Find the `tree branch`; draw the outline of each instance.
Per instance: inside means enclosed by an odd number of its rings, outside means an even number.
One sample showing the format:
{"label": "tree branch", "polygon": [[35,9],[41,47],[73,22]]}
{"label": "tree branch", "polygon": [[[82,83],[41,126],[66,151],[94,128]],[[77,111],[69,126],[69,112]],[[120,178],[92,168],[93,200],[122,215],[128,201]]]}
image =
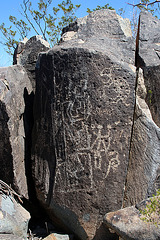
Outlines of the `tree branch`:
{"label": "tree branch", "polygon": [[157,1],[154,1],[150,3],[141,3],[135,4],[127,3],[127,4],[132,6],[135,7],[142,6],[146,6],[146,7],[153,4],[160,2],[160,0],[155,0]]}
{"label": "tree branch", "polygon": [[26,0],[23,0],[23,3],[25,8],[23,8],[22,4],[21,7],[24,13],[24,15],[27,20],[33,29],[36,33],[38,35],[40,34],[38,32],[29,18],[27,12],[28,8],[27,5],[29,1],[30,0],[24,1]]}

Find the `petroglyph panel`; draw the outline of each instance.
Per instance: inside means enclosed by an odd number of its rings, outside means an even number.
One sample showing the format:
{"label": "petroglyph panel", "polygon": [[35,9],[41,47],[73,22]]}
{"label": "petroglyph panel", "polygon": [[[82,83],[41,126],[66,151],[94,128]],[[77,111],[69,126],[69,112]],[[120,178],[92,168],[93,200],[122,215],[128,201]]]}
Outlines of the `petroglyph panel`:
{"label": "petroglyph panel", "polygon": [[[129,142],[130,138],[133,113],[134,93],[132,80],[133,76],[127,70],[123,69],[121,65],[114,64],[106,57],[101,57],[92,53],[86,52],[80,53],[80,50],[76,50],[74,54],[70,51],[71,56],[68,58],[58,56],[58,60],[54,55],[54,60],[56,63],[56,70],[54,73],[54,102],[52,106],[52,111],[54,120],[53,124],[55,128],[57,172],[55,179],[55,191],[65,192],[80,191],[89,191],[95,188],[97,181],[101,182],[106,181],[117,181],[119,170],[123,168],[122,179],[125,175],[128,162],[129,148]],[[58,65],[57,61],[61,61]]]}
{"label": "petroglyph panel", "polygon": [[[35,113],[33,138],[33,173],[38,200],[46,207],[51,218],[62,227],[63,223],[79,239],[104,239],[100,235],[103,231],[100,226],[105,213],[111,211],[121,208],[124,194],[124,189],[128,164],[129,152],[133,119],[135,99],[135,82],[136,78],[133,64],[134,62],[134,47],[135,45],[130,37],[126,37],[122,30],[115,12],[110,10],[106,11],[101,10],[91,14],[83,19],[66,28],[65,31],[76,31],[76,38],[69,41],[62,42],[47,52],[40,54],[38,65],[35,100]],[[112,28],[112,34],[110,34],[110,28]],[[44,184],[47,180],[49,184]]]}
{"label": "petroglyph panel", "polygon": [[[112,61],[109,57],[100,53],[91,52],[85,49],[61,49],[52,51],[51,54],[42,54],[40,66],[37,79],[36,87],[34,116],[33,148],[34,154],[32,155],[35,182],[38,199],[43,203],[51,208],[56,216],[60,214],[63,219],[65,209],[66,218],[71,215],[71,221],[78,218],[79,223],[85,228],[96,229],[92,225],[92,219],[94,219],[94,224],[98,224],[99,220],[99,216],[103,216],[107,212],[121,208],[122,204],[127,171],[134,107],[135,73],[122,65]],[[90,214],[91,218],[87,226],[83,218],[86,214]],[[76,219],[74,224],[72,221],[72,225],[76,225]]]}

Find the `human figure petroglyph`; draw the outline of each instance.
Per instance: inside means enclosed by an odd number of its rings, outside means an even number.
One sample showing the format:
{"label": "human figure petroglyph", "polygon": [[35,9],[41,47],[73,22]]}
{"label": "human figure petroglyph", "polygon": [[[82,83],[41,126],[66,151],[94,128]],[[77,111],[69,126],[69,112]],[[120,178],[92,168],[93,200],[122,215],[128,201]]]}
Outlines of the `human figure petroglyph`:
{"label": "human figure petroglyph", "polygon": [[[123,102],[124,108],[128,106],[127,100],[130,93],[129,84],[126,79],[128,76],[122,75],[120,66],[111,66],[103,69],[100,73],[101,79],[103,83],[103,89],[100,83],[94,86],[94,81],[92,82],[93,86],[90,92],[88,92],[88,79],[80,79],[76,86],[70,79],[67,91],[67,99],[62,103],[64,111],[63,112],[63,138],[66,139],[65,149],[67,158],[63,161],[66,167],[67,180],[68,178],[72,181],[67,183],[73,185],[78,189],[79,185],[78,179],[85,177],[84,173],[87,168],[89,181],[85,188],[89,188],[93,186],[94,178],[94,172],[98,171],[101,175],[101,179],[106,179],[110,173],[116,172],[120,164],[120,155],[123,150],[122,148],[121,139],[126,142],[127,140],[124,132],[119,130],[121,125],[121,120],[114,117],[114,113],[112,110],[112,105],[117,105],[119,101]],[[105,116],[107,122],[101,124],[101,119],[98,123],[96,115],[101,116]],[[108,108],[101,108],[101,99],[102,101],[102,107],[109,99],[110,97],[112,101]],[[95,90],[96,92],[97,100],[93,101]],[[116,141],[119,143],[117,147]],[[98,88],[94,87],[98,86]]]}
{"label": "human figure petroglyph", "polygon": [[[102,162],[106,159],[105,165],[106,169],[105,173],[101,175],[103,179],[107,178],[107,177],[111,170],[114,171],[117,169],[120,163],[119,156],[118,152],[114,152],[110,149],[111,141],[113,141],[112,131],[112,125],[108,124],[107,128],[104,131],[104,127],[101,125],[93,124],[90,126],[84,124],[84,122],[80,121],[81,128],[77,131],[72,131],[67,123],[65,129],[65,134],[69,136],[70,140],[76,148],[76,150],[73,154],[69,152],[68,160],[71,162],[68,164],[70,167],[70,169],[66,169],[71,178],[78,179],[81,173],[85,170],[87,164],[88,174],[88,178],[91,180],[90,185],[93,186],[93,181],[92,168],[97,169],[104,172],[103,166]],[[76,180],[74,184],[76,186]]]}
{"label": "human figure petroglyph", "polygon": [[90,100],[88,94],[87,97],[85,91],[82,91],[80,95],[78,88],[76,86],[74,92],[74,97],[72,101],[68,101],[67,111],[66,112],[71,123],[73,123],[78,121],[87,120],[87,119],[91,112],[92,107],[91,106]]}
{"label": "human figure petroglyph", "polygon": [[[108,123],[107,130],[107,134],[102,134],[103,128],[102,124],[97,126],[97,130],[96,132],[96,128],[93,124],[92,128],[93,129],[93,135],[94,135],[97,137],[91,145],[91,150],[94,154],[94,160],[95,158],[94,164],[95,168],[100,169],[102,169],[102,156],[107,158],[109,163],[108,166],[108,168],[106,172],[105,178],[107,177],[111,169],[115,170],[118,166],[120,163],[118,157],[118,153],[116,153],[116,157],[114,156],[115,154],[115,152],[110,152],[110,146],[112,137],[112,133],[111,132],[112,126],[109,124]],[[112,157],[111,159],[106,156],[110,156]]]}
{"label": "human figure petroglyph", "polygon": [[[98,125],[97,128],[98,131],[96,133],[96,127],[97,126],[93,125],[91,127],[93,130],[93,135],[97,137],[96,138],[92,144],[91,145],[91,151],[95,152],[94,153],[95,163],[95,168],[97,168],[101,169],[102,158],[102,154],[104,154],[106,155],[110,146],[110,127],[108,127],[108,133],[106,135],[102,135],[102,131],[103,127],[102,125]],[[106,143],[107,141],[107,145]]]}

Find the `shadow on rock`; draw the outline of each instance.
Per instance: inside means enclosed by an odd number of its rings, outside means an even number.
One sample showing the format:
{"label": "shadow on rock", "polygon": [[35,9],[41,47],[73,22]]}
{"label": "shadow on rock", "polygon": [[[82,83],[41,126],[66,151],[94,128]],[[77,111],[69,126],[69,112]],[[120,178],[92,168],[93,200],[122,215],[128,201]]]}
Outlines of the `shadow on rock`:
{"label": "shadow on rock", "polygon": [[8,128],[8,124],[9,119],[6,108],[5,104],[1,101],[0,102],[0,141],[0,164],[1,168],[0,175],[0,179],[9,184],[9,185],[13,183],[14,176],[13,175],[13,162],[12,149],[10,143],[10,133]]}

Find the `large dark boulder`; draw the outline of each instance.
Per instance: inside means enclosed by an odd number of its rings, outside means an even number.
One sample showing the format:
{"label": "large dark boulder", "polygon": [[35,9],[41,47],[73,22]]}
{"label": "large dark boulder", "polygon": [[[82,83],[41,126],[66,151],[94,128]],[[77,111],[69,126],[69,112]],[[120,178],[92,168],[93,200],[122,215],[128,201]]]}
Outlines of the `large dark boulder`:
{"label": "large dark boulder", "polygon": [[160,133],[160,106],[159,102],[160,82],[159,74],[160,70],[159,48],[160,38],[159,29],[160,25],[160,21],[152,16],[149,12],[142,11],[140,15],[139,24],[139,32],[137,38],[137,56],[137,64],[138,68],[137,75],[136,103],[134,121],[130,154],[130,159],[124,197],[124,206],[128,206],[133,205],[154,194],[160,187]]}
{"label": "large dark boulder", "polygon": [[[118,239],[118,235],[109,233],[102,223],[104,214],[112,211],[116,211],[122,207],[134,205],[154,193],[160,188],[160,134],[159,75],[160,71],[159,50],[160,36],[159,31],[160,21],[147,12],[141,12],[135,51],[129,22],[110,10],[101,10],[92,13],[64,28],[60,44],[49,50],[49,45],[38,36],[20,43],[15,51],[14,62],[15,66],[0,69],[0,163],[1,167],[0,178],[13,187],[20,194],[34,202],[39,206],[37,199],[55,224],[70,233],[74,233],[77,239],[112,240]],[[138,210],[132,207],[127,210],[132,217],[136,216]],[[109,216],[113,217],[112,212]]]}
{"label": "large dark boulder", "polygon": [[[134,42],[130,33],[130,27],[126,25],[127,21],[116,15],[115,11],[105,10],[95,12],[71,25],[68,29],[68,37],[73,36],[69,41],[65,31],[65,39],[62,35],[62,43],[46,53],[40,54],[37,64],[37,77],[34,110],[34,125],[32,150],[33,172],[36,187],[37,197],[48,212],[53,221],[75,233],[79,239],[102,239],[101,232],[103,215],[107,212],[120,209],[122,204],[128,164],[135,99],[135,81],[136,77],[134,64]],[[106,234],[105,239],[117,239]]]}
{"label": "large dark boulder", "polygon": [[139,69],[138,74],[138,79],[136,99],[136,103],[134,119],[134,123],[132,135],[132,140],[131,144],[130,157],[126,184],[124,202],[124,206],[133,205],[152,195],[157,190],[156,181],[158,175],[159,177],[160,157],[160,130],[153,120],[151,113],[147,104],[145,100],[146,99],[147,91],[144,82],[143,72],[142,69]]}
{"label": "large dark boulder", "polygon": [[160,34],[159,30],[160,26],[160,22],[158,18],[153,17],[151,13],[147,11],[142,11],[140,14],[139,20],[138,39],[139,49],[137,59],[137,66],[143,68],[141,67],[150,66],[155,66],[160,65]]}
{"label": "large dark boulder", "polygon": [[28,191],[26,171],[26,167],[28,164],[27,141],[31,141],[28,139],[33,123],[32,119],[33,113],[32,115],[33,96],[32,87],[29,79],[25,70],[22,66],[13,66],[4,68],[0,68],[0,137],[0,164],[1,168],[0,175],[0,179],[4,181],[13,187],[22,195],[28,198]]}
{"label": "large dark boulder", "polygon": [[33,123],[33,107],[35,84],[35,67],[38,55],[42,51],[47,51],[49,48],[49,44],[40,36],[36,36],[25,40],[19,43],[15,51],[13,60],[14,66],[6,68],[0,68],[0,137],[0,166],[1,164],[0,179],[1,179],[13,187],[22,195],[27,198],[34,198],[34,184],[32,180],[31,159],[31,153],[32,139],[31,139]]}
{"label": "large dark boulder", "polygon": [[47,51],[50,47],[49,43],[42,38],[42,36],[38,35],[33,37],[32,37],[28,40],[26,37],[23,41],[19,42],[19,43],[14,53],[13,60],[13,64],[16,65],[14,64],[22,65],[25,69],[32,84],[33,89],[35,89],[35,81],[36,83],[35,76],[35,71],[36,63],[38,58],[38,54],[41,52]]}

